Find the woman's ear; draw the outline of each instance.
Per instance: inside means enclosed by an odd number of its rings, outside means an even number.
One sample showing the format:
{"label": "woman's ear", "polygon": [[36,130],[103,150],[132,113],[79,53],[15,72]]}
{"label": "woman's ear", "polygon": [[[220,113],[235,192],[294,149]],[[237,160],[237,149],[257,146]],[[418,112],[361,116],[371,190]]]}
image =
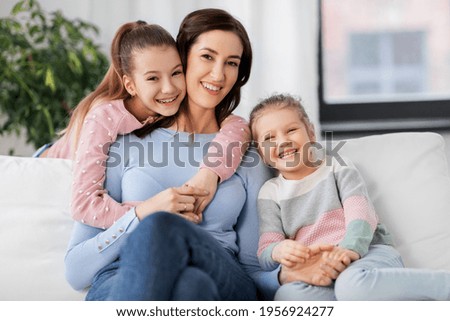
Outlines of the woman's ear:
{"label": "woman's ear", "polygon": [[136,92],[133,80],[132,79],[132,78],[127,75],[123,75],[123,83],[124,87],[127,91],[132,97],[136,95]]}

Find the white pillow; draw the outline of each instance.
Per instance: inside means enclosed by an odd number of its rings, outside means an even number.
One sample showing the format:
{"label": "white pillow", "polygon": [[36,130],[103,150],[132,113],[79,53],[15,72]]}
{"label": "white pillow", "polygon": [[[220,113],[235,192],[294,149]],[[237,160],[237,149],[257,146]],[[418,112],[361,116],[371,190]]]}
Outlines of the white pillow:
{"label": "white pillow", "polygon": [[0,300],[78,300],[83,298],[83,294],[76,292],[70,288],[64,277],[64,257],[72,227],[72,221],[69,215],[69,206],[71,182],[71,165],[70,161],[58,159],[43,159],[0,156],[0,255],[1,259],[0,270]]}
{"label": "white pillow", "polygon": [[362,174],[367,184],[370,195],[381,221],[386,225],[393,235],[396,247],[402,255],[406,266],[412,267],[435,268],[450,270],[450,252],[448,248],[450,241],[450,181],[444,141],[440,135],[433,133],[398,133],[394,134],[377,135],[349,140],[339,152],[353,161]]}

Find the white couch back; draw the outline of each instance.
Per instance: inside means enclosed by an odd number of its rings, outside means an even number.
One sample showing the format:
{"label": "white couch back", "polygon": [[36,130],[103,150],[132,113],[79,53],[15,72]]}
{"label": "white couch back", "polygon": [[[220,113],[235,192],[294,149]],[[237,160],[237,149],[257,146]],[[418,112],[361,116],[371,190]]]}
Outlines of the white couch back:
{"label": "white couch back", "polygon": [[[408,266],[450,269],[450,251],[446,248],[450,242],[450,181],[442,136],[431,133],[405,133],[372,136],[350,140],[338,152],[350,158],[360,170],[368,186],[369,192],[380,218],[392,232],[398,248]],[[0,256],[2,260],[0,267],[0,300],[78,300],[83,298],[83,294],[73,291],[65,281],[63,260],[71,229],[72,223],[68,208],[72,178],[69,161],[56,159],[40,159],[0,156]]]}

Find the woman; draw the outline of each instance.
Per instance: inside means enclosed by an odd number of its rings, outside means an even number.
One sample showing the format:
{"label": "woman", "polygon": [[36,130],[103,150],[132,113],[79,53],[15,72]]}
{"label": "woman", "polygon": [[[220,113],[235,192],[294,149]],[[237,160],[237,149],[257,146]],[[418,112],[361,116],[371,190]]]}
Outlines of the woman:
{"label": "woman", "polygon": [[[224,10],[205,9],[192,12],[182,22],[177,39],[177,44],[185,71],[188,96],[177,117],[167,119],[165,128],[156,129],[149,135],[143,130],[135,135],[123,136],[111,147],[105,186],[111,196],[119,202],[143,201],[106,230],[98,229],[76,222],[65,261],[67,278],[74,288],[79,289],[91,286],[87,296],[88,300],[252,300],[257,298],[256,284],[263,298],[271,299],[278,285],[276,272],[262,272],[257,261],[258,224],[256,209],[256,197],[260,187],[270,176],[255,152],[249,151],[241,166],[231,178],[220,185],[213,200],[203,213],[203,221],[198,225],[192,224],[193,209],[185,207],[199,191],[192,187],[171,188],[182,184],[197,171],[208,145],[219,130],[219,125],[239,104],[241,87],[246,83],[250,74],[252,55],[250,43],[244,27]],[[184,207],[185,212],[176,215],[169,213],[169,209]],[[174,190],[183,190],[183,199],[173,197]],[[168,211],[154,213],[157,204]]]}

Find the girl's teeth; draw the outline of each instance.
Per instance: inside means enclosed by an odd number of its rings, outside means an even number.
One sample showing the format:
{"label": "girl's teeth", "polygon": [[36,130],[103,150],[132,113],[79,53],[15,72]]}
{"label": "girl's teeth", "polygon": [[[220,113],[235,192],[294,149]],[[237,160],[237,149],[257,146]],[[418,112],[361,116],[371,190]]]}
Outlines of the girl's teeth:
{"label": "girl's teeth", "polygon": [[174,98],[165,100],[158,100],[158,102],[163,103],[168,103],[173,102],[176,98],[175,96]]}
{"label": "girl's teeth", "polygon": [[280,154],[280,158],[284,159],[283,158],[293,155],[294,154],[295,154],[296,151],[295,150],[285,153]]}

